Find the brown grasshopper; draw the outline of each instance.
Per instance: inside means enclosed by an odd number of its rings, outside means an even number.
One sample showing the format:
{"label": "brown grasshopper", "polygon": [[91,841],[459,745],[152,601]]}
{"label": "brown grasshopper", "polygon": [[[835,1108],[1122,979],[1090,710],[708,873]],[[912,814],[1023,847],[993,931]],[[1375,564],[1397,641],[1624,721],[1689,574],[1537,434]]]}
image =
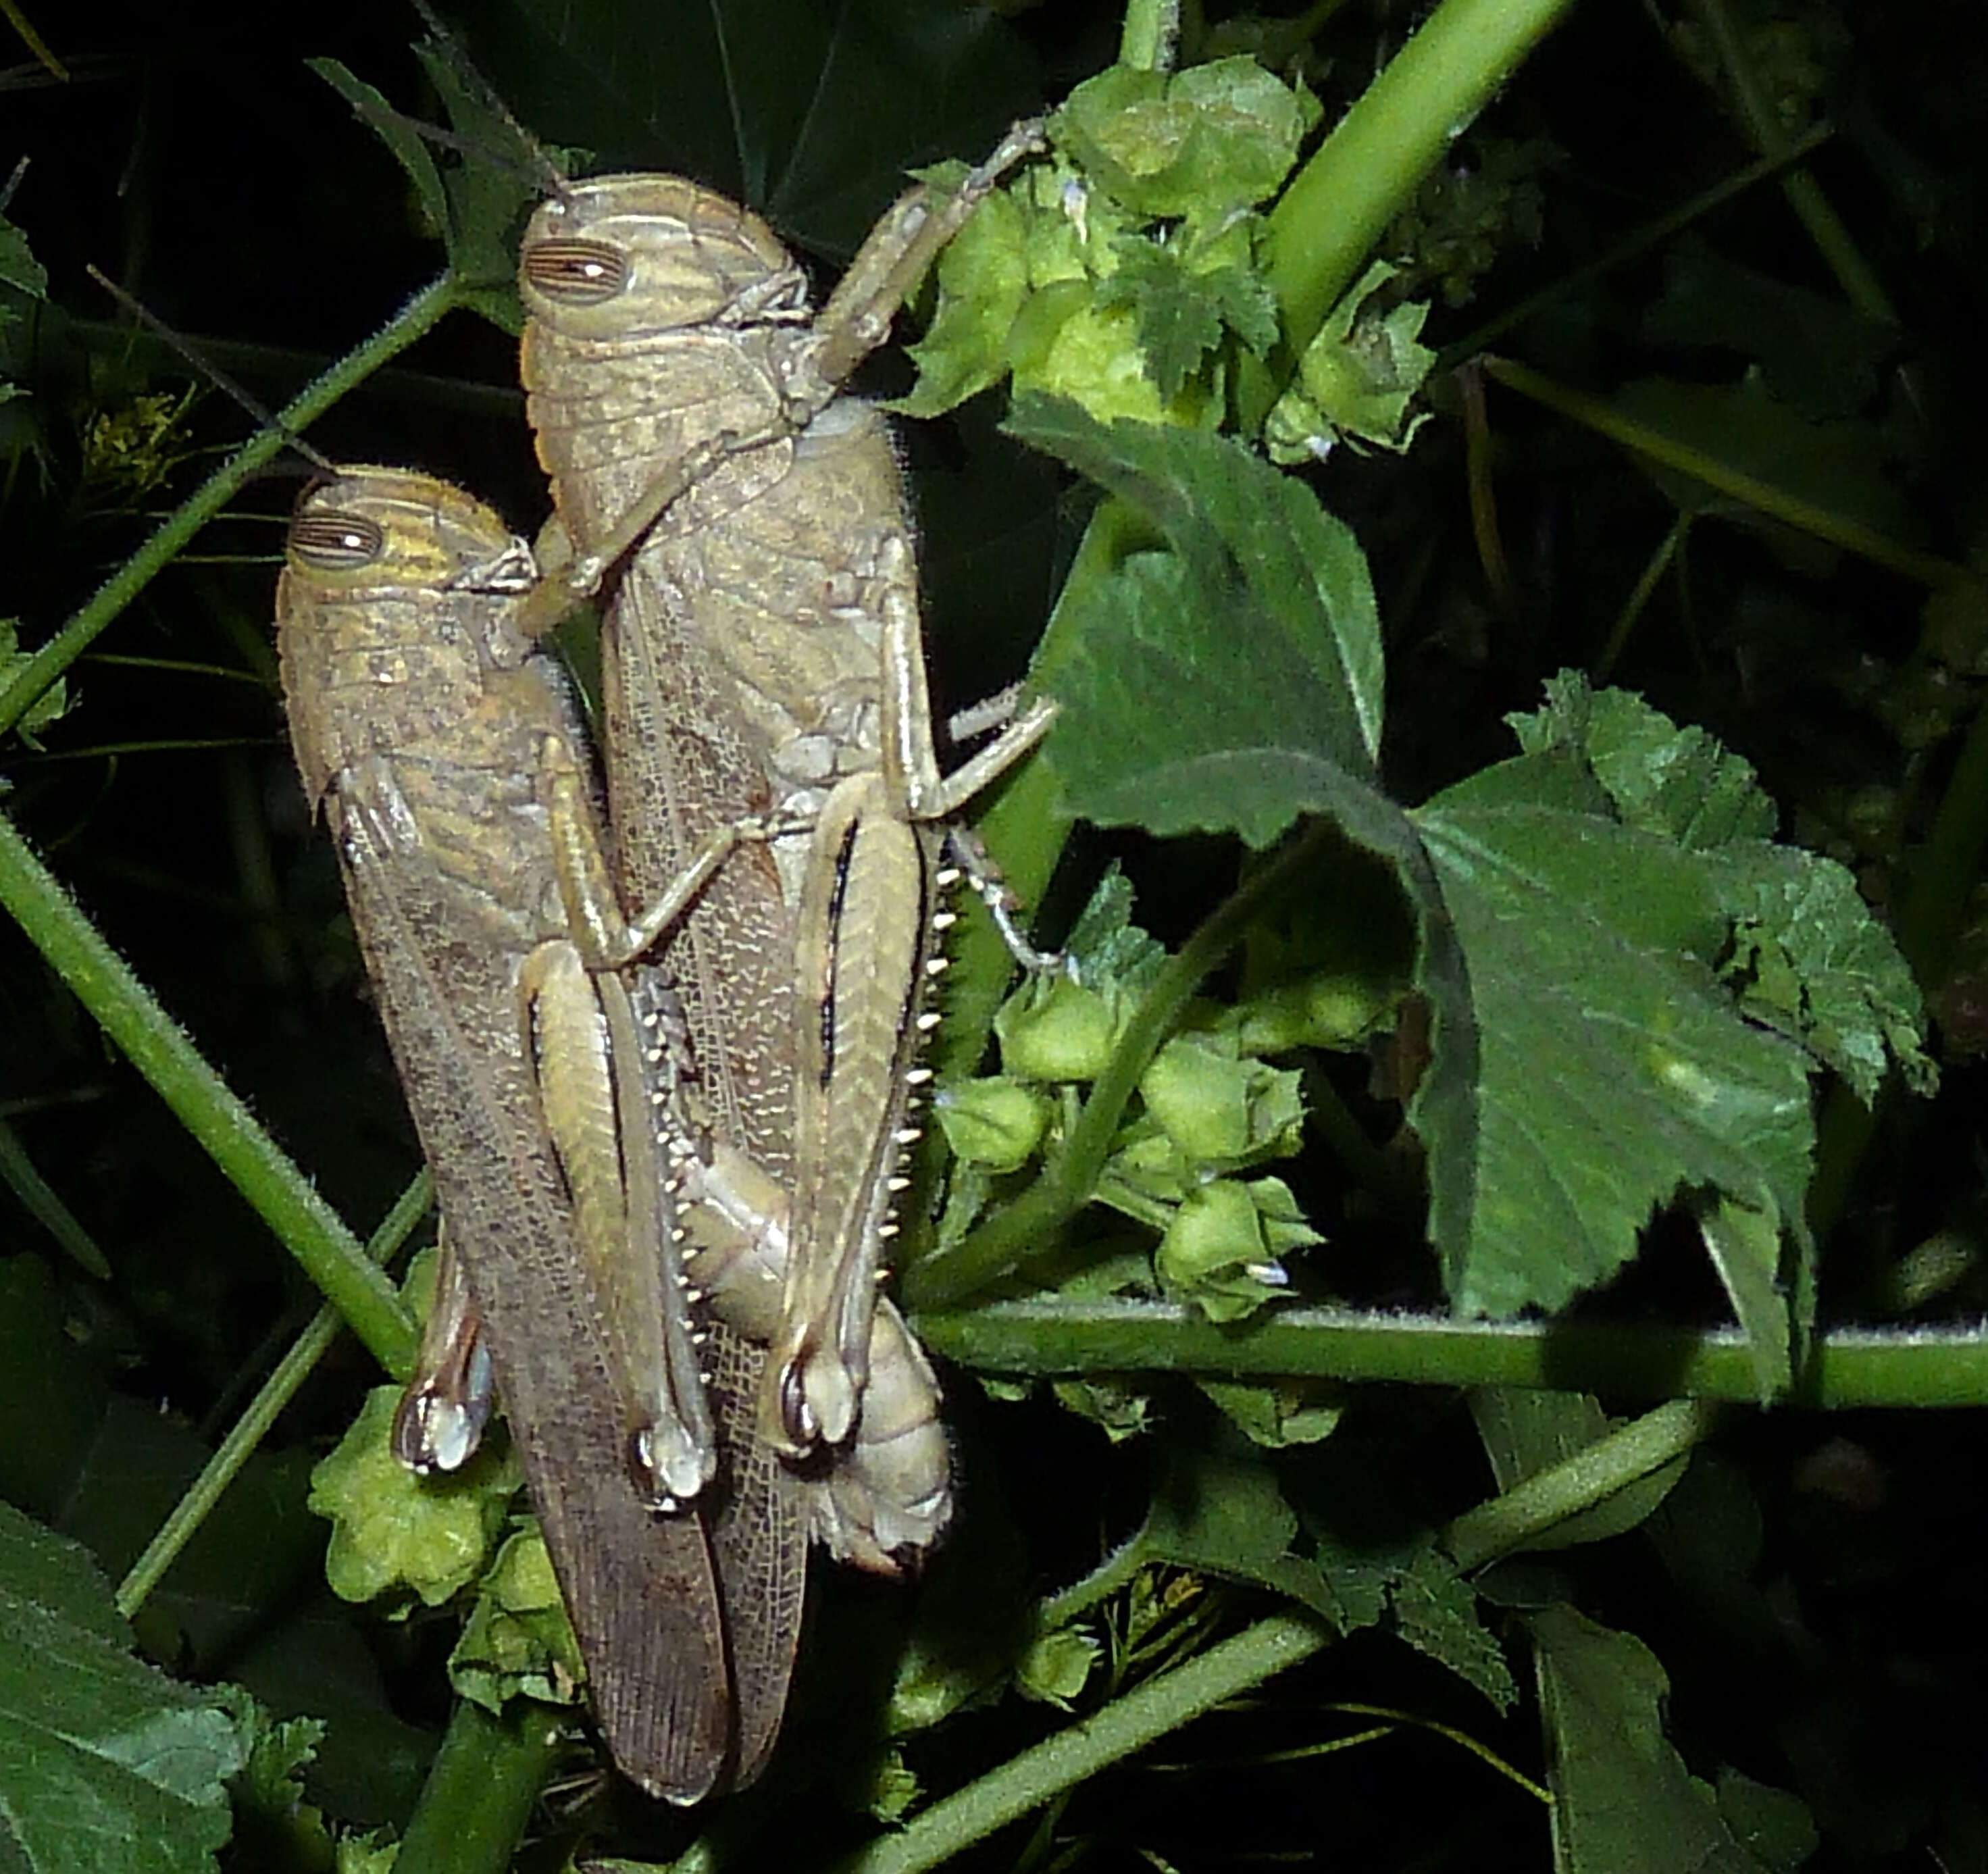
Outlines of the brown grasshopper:
{"label": "brown grasshopper", "polygon": [[528,315],[521,374],[578,590],[614,574],[603,638],[609,790],[625,898],[658,906],[696,904],[671,949],[675,975],[695,1001],[698,1058],[723,1067],[720,1134],[789,1179],[793,1239],[760,1415],[766,1437],[789,1457],[851,1437],[869,1378],[881,1246],[892,1232],[898,1155],[918,1134],[905,1121],[919,1037],[938,1018],[919,1010],[921,993],[944,961],[932,954],[942,823],[1042,736],[1053,710],[1035,707],[948,778],[938,768],[920,641],[911,525],[887,425],[879,412],[838,392],[932,258],[1002,172],[1040,143],[1037,127],[1023,126],[946,201],[915,188],[874,230],[820,316],[811,320],[804,276],[768,228],[749,212],[679,178],[619,175],[571,185],[536,213],[522,246],[520,285]]}
{"label": "brown grasshopper", "polygon": [[[672,1307],[658,1176],[619,1173],[627,1208],[652,1213],[653,1254],[610,1261],[587,1246],[580,1191],[612,1182],[604,1162],[639,1161],[651,1131],[612,1101],[594,1141],[570,1125],[566,1151],[555,1148],[544,1121],[590,1048],[607,1067],[635,1048],[632,1017],[612,1003],[613,979],[581,973],[583,1003],[544,965],[584,926],[576,881],[560,877],[547,830],[555,800],[585,790],[571,705],[552,665],[517,629],[517,607],[535,580],[528,553],[488,509],[441,482],[399,470],[349,471],[306,497],[292,523],[277,601],[279,656],[294,747],[309,798],[323,806],[337,843],[352,913],[437,1188],[590,1676],[600,1723],[618,1762],[643,1786],[676,1802],[697,1801],[717,1782],[732,1739],[724,1633],[709,1544],[697,1516],[658,1514],[651,1472],[667,1481],[685,1458],[701,1478],[709,1426],[680,1307]],[[604,1057],[599,1037],[619,1029],[623,1049]]]}

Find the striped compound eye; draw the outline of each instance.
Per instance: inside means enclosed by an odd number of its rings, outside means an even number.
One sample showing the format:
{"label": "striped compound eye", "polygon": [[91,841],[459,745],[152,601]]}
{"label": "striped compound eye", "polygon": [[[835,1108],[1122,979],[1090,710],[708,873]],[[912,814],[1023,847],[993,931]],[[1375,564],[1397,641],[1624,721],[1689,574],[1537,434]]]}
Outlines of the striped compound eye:
{"label": "striped compound eye", "polygon": [[363,516],[336,510],[324,509],[298,514],[292,522],[288,535],[288,550],[300,563],[316,569],[333,571],[360,569],[377,560],[384,548],[384,535],[378,524]]}
{"label": "striped compound eye", "polygon": [[628,281],[627,257],[620,250],[599,242],[576,239],[543,241],[526,248],[521,259],[524,282],[559,304],[588,306],[609,300],[623,292]]}

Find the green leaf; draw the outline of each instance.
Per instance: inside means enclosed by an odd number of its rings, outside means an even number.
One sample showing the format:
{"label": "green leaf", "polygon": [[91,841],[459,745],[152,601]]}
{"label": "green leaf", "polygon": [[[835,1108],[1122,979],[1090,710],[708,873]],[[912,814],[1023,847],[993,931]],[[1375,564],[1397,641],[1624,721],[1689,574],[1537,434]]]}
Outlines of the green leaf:
{"label": "green leaf", "polygon": [[1016,1687],[1024,1698],[1067,1710],[1080,1695],[1102,1651],[1099,1642],[1092,1635],[1067,1626],[1043,1635],[1033,1641],[1016,1669]]}
{"label": "green leaf", "polygon": [[[53,682],[26,711],[15,726],[16,731],[30,747],[39,747],[34,739],[36,733],[61,718],[69,707],[66,677]],[[0,617],[0,690],[4,690],[22,668],[30,661],[32,654],[19,649],[17,619]],[[88,1267],[90,1263],[76,1247],[66,1244]],[[102,1259],[92,1244],[90,1251]]]}
{"label": "green leaf", "polygon": [[1482,1624],[1476,1594],[1432,1543],[1421,1548],[1391,1584],[1390,1600],[1399,1636],[1418,1651],[1450,1669],[1481,1693],[1503,1713],[1518,1702],[1519,1692],[1498,1639]]}
{"label": "green leaf", "polygon": [[1131,920],[1134,890],[1115,859],[1107,865],[1085,908],[1072,925],[1065,945],[1065,952],[1077,964],[1081,980],[1088,983],[1108,979],[1132,995],[1142,995],[1167,961],[1166,949]]}
{"label": "green leaf", "polygon": [[1937,1085],[1937,1069],[1923,1048],[1924,1005],[1918,985],[1892,935],[1866,905],[1851,872],[1834,861],[1788,847],[1760,843],[1736,844],[1722,851],[1721,898],[1736,925],[1733,949],[1724,973],[1740,986],[1745,1012],[1797,1040],[1842,1077],[1867,1105],[1894,1063],[1914,1092],[1929,1095]]}
{"label": "green leaf", "polygon": [[1077,812],[1107,824],[1138,824],[1159,833],[1234,830],[1256,847],[1275,839],[1298,815],[1370,784],[1382,719],[1382,661],[1378,621],[1364,558],[1348,529],[1321,510],[1310,491],[1226,438],[1121,422],[1104,428],[1069,402],[1018,397],[1007,428],[1024,441],[1057,455],[1137,508],[1168,542],[1171,551],[1136,553],[1079,598],[1060,654],[1040,675],[1066,710],[1048,750]]}
{"label": "green leaf", "polygon": [[109,1585],[85,1551],[0,1504],[0,1607],[8,1639],[0,1655],[0,1864],[50,1874],[179,1874],[216,1866],[215,1855],[232,1832],[227,1784],[246,1764],[256,1720],[252,1703],[236,1689],[180,1686],[130,1652],[130,1632],[114,1608]]}
{"label": "green leaf", "polygon": [[9,287],[35,299],[46,300],[47,277],[46,268],[32,255],[25,233],[3,215],[0,215],[0,286]]}
{"label": "green leaf", "polygon": [[446,1600],[478,1576],[503,1522],[519,1478],[508,1453],[500,1459],[489,1439],[462,1470],[446,1477],[419,1478],[394,1459],[390,1433],[399,1394],[394,1387],[375,1388],[340,1445],[317,1466],[312,1479],[309,1507],[334,1524],[326,1561],[326,1575],[334,1592],[347,1601],[363,1602],[395,1589],[406,1589],[431,1606]]}
{"label": "green leaf", "polygon": [[[1712,1788],[1692,1776],[1663,1734],[1661,1710],[1669,1683],[1655,1656],[1635,1637],[1603,1627],[1563,1603],[1531,1616],[1542,1717],[1547,1731],[1554,1804],[1552,1816],[1556,1874],[1785,1874],[1800,1862],[1786,1859],[1790,1833],[1782,1811],[1766,1855],[1756,1855],[1734,1831]],[[1734,1815],[1751,1833],[1760,1829],[1759,1805],[1735,1792]]]}
{"label": "green leaf", "polygon": [[448,196],[433,156],[417,130],[401,115],[377,88],[357,77],[339,60],[327,56],[308,59],[305,64],[342,96],[360,120],[380,139],[407,173],[414,186],[431,232],[445,238],[451,227]]}
{"label": "green leaf", "polygon": [[1162,399],[1172,403],[1228,330],[1232,330],[1251,350],[1263,354],[1275,342],[1277,330],[1275,301],[1252,257],[1253,217],[1225,230],[1212,245],[1179,238],[1161,244],[1141,235],[1122,235],[1111,250],[1116,266],[1100,282],[1096,303],[1101,307],[1127,306],[1134,313],[1150,372]]}
{"label": "green leaf", "polygon": [[525,1696],[549,1703],[576,1703],[584,1676],[583,1663],[542,1536],[534,1524],[509,1536],[479,1585],[475,1603],[449,1659],[451,1683],[458,1695],[496,1714],[512,1696]]}
{"label": "green leaf", "polygon": [[1547,681],[1547,703],[1536,712],[1515,712],[1506,717],[1526,754],[1571,752],[1587,766],[1625,824],[1667,837],[1692,851],[1709,851],[1736,841],[1770,839],[1779,818],[1773,803],[1758,786],[1753,765],[1700,728],[1679,726],[1631,692],[1592,689],[1579,671],[1564,671]]}
{"label": "green leaf", "polygon": [[1407,449],[1422,418],[1410,419],[1410,408],[1438,354],[1418,340],[1428,310],[1427,303],[1408,299],[1370,313],[1369,305],[1399,270],[1378,261],[1330,313],[1301,358],[1297,379],[1275,405],[1265,425],[1265,443],[1273,462],[1289,465],[1323,458],[1341,438],[1400,452]]}
{"label": "green leaf", "polygon": [[1716,1197],[1694,1205],[1700,1236],[1746,1338],[1759,1398],[1764,1406],[1787,1391],[1793,1381],[1794,1330],[1789,1294],[1782,1283],[1782,1235],[1778,1219],[1728,1198]]}
{"label": "green leaf", "polygon": [[1197,1382],[1202,1392],[1256,1444],[1269,1449],[1320,1442],[1336,1431],[1344,1414],[1344,1389],[1327,1382],[1289,1381],[1274,1384],[1256,1384],[1203,1379]]}
{"label": "green leaf", "polygon": [[1298,96],[1250,57],[1239,56],[1198,66],[1172,75],[1116,65],[1077,86],[1051,120],[1051,134],[1095,184],[1134,213],[1210,225],[1271,195],[1289,174],[1307,125]]}
{"label": "green leaf", "polygon": [[1291,1552],[1299,1524],[1266,1463],[1246,1450],[1182,1450],[1155,1497],[1139,1541],[1144,1558],[1239,1580],[1289,1596],[1344,1628],[1347,1625],[1341,1603],[1316,1564]]}
{"label": "green leaf", "polygon": [[1592,775],[1562,753],[1517,757],[1444,793],[1412,817],[1425,839],[1467,969],[1477,1033],[1475,1133],[1418,1105],[1416,1118],[1434,1162],[1460,1153],[1451,1171],[1471,1189],[1467,1215],[1434,1214],[1435,1231],[1452,1300],[1471,1313],[1510,1314],[1530,1305],[1553,1310],[1625,1264],[1652,1211],[1688,1186],[1709,1186],[1798,1232],[1813,1142],[1806,1058],[1797,1047],[1740,1020],[1712,969],[1726,936],[1715,869],[1668,841],[1619,824]]}

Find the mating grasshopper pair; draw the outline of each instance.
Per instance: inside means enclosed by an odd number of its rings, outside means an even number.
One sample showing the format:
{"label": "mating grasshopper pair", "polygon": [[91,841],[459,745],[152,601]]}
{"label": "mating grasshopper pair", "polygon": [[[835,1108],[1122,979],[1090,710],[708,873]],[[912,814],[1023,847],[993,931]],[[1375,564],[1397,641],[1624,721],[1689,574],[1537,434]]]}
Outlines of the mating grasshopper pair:
{"label": "mating grasshopper pair", "polygon": [[[936,213],[915,192],[877,234],[819,323],[809,325],[801,276],[768,230],[733,205],[671,178],[607,178],[542,208],[525,246],[527,384],[562,523],[580,556],[564,587],[538,587],[529,555],[485,509],[441,484],[395,471],[357,471],[308,497],[294,523],[279,608],[293,736],[308,789],[333,820],[360,933],[440,1194],[452,1263],[400,1433],[407,1456],[440,1465],[467,1454],[484,1410],[473,1335],[483,1330],[617,1760],[649,1789],[681,1801],[756,1773],[776,1731],[800,1613],[803,1519],[837,1551],[883,1568],[937,1534],[949,1498],[930,1371],[872,1281],[891,1195],[931,930],[938,822],[1043,731],[1046,712],[1025,715],[950,782],[940,780],[923,677],[908,519],[882,420],[835,391],[974,195]],[[617,875],[610,878],[570,706],[532,644],[565,590],[606,580],[605,709]],[[839,1447],[817,1480],[803,1484],[771,1459],[823,1441]],[[776,1341],[768,1380],[733,1329]],[[665,1200],[654,1132],[658,1119],[681,1216]],[[709,1313],[695,1348],[691,1296]]]}

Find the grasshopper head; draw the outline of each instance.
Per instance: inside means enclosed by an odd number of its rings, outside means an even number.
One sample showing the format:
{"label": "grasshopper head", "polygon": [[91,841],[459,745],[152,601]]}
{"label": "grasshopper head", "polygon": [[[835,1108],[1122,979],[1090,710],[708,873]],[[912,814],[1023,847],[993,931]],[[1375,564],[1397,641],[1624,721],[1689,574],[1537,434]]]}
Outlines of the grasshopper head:
{"label": "grasshopper head", "polygon": [[379,736],[406,745],[431,715],[461,712],[482,690],[488,665],[516,665],[529,648],[512,626],[511,597],[534,581],[529,551],[485,506],[447,482],[414,471],[367,465],[347,468],[306,491],[290,523],[276,599],[278,648],[294,746],[310,799],[321,800],[339,769]]}
{"label": "grasshopper head", "polygon": [[764,322],[792,322],[807,316],[806,277],[766,224],[748,210],[685,178],[661,174],[627,174],[598,178],[572,185],[561,198],[543,203],[529,222],[521,248],[520,290],[528,314],[570,337],[625,339],[647,332],[714,324],[742,327]]}
{"label": "grasshopper head", "polygon": [[516,590],[509,569],[516,558],[516,543],[499,518],[484,504],[448,483],[416,471],[368,465],[349,468],[309,488],[297,506],[286,537],[285,584],[315,596],[342,596],[365,591],[459,590],[485,576],[498,590]]}

